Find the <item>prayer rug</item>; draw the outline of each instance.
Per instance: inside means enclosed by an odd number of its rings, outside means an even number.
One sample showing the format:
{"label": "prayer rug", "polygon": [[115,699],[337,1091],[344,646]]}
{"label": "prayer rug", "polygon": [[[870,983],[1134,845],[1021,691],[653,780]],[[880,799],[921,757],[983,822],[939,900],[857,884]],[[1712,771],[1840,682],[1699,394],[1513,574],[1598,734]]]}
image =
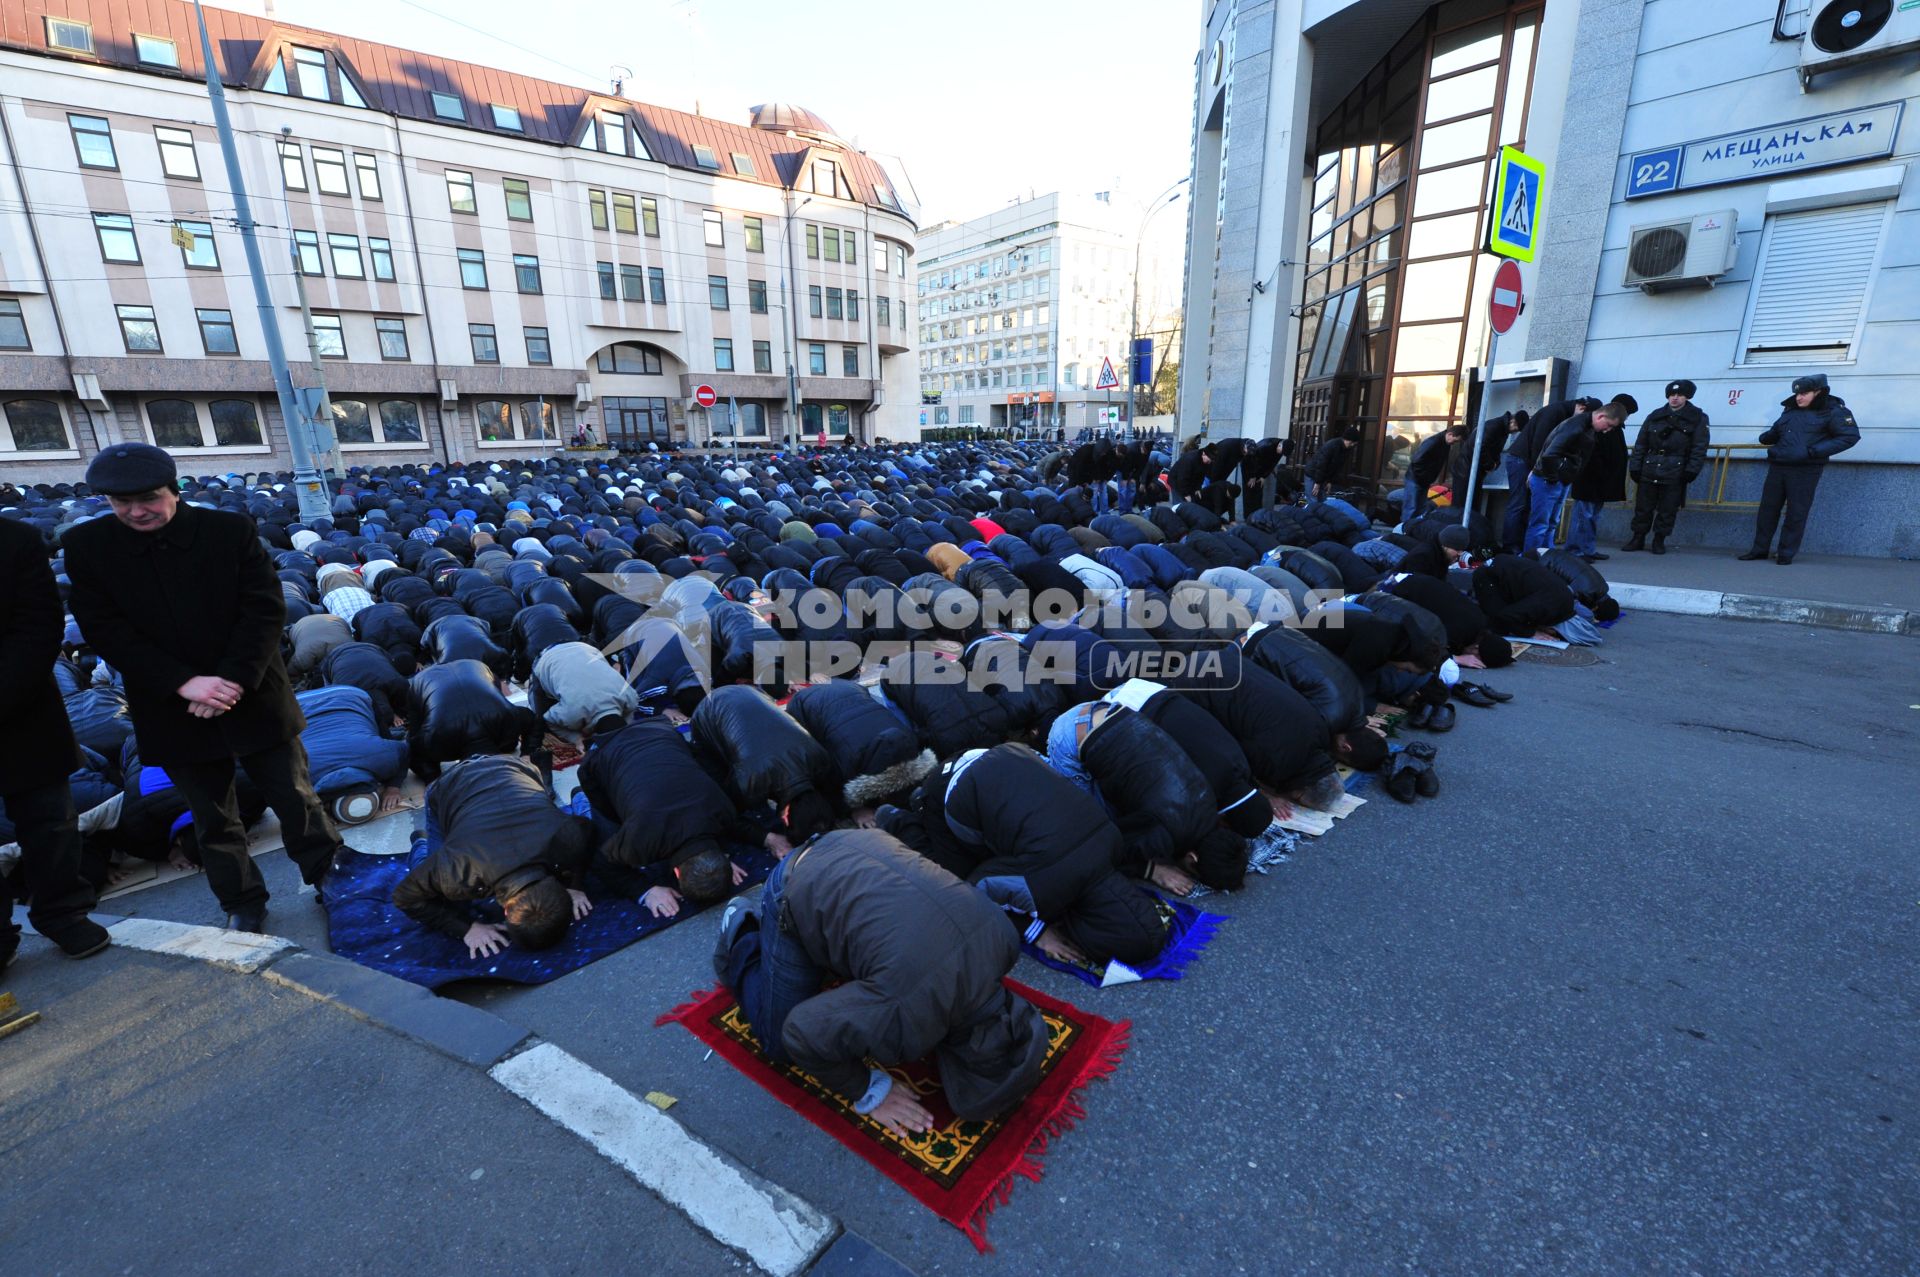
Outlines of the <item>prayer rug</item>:
{"label": "prayer rug", "polygon": [[1201,954],[1225,920],[1223,916],[1203,912],[1181,901],[1167,899],[1149,891],[1168,927],[1167,943],[1152,963],[1136,968],[1116,960],[1101,963],[1064,961],[1045,954],[1033,943],[1023,943],[1023,950],[1030,957],[1044,965],[1101,988],[1153,979],[1177,980],[1182,978],[1186,967]]}
{"label": "prayer rug", "polygon": [[905,1085],[936,1120],[932,1130],[897,1137],[853,1110],[851,1102],[794,1067],[772,1064],[761,1051],[732,993],[723,987],[707,991],[656,1020],[657,1025],[677,1021],[743,1073],[871,1165],[944,1220],[963,1231],[982,1253],[991,1249],[984,1233],[988,1215],[1010,1198],[1016,1176],[1038,1183],[1049,1143],[1085,1116],[1078,1092],[1090,1081],[1113,1072],[1128,1044],[1129,1022],[1111,1022],[1008,979],[1007,988],[1042,1009],[1050,1039],[1042,1076],[1034,1091],[1014,1111],[995,1121],[962,1121],[947,1106],[934,1062],[926,1060],[887,1069],[897,1085]]}
{"label": "prayer rug", "polygon": [[[536,985],[558,978],[703,911],[683,899],[678,914],[658,918],[632,898],[610,895],[590,873],[587,890],[594,907],[587,917],[571,923],[561,944],[538,952],[510,947],[490,957],[471,957],[464,943],[418,924],[392,903],[393,890],[427,848],[425,838],[415,838],[410,854],[374,856],[348,850],[339,854],[324,888],[331,946],[335,954],[431,989],[464,979],[489,979]],[[748,873],[742,891],[764,880],[775,862],[767,851],[735,845],[732,858]],[[494,922],[499,912],[488,902]]]}

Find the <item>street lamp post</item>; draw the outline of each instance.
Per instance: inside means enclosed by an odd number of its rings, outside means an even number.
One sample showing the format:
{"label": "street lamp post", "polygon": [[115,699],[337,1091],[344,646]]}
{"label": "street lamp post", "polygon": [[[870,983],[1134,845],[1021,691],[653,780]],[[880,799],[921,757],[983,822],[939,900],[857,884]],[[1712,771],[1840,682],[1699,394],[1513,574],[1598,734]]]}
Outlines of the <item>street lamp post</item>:
{"label": "street lamp post", "polygon": [[1153,199],[1142,219],[1136,235],[1136,249],[1132,281],[1132,298],[1130,308],[1130,338],[1127,353],[1130,394],[1129,426],[1137,418],[1140,403],[1138,382],[1135,373],[1135,353],[1139,336],[1138,280],[1145,229],[1153,216],[1179,199],[1185,193],[1179,189],[1190,181],[1190,176],[1177,181]]}
{"label": "street lamp post", "polygon": [[791,452],[800,437],[799,417],[801,404],[796,361],[798,340],[797,285],[794,279],[795,268],[791,234],[794,221],[800,210],[813,201],[813,196],[808,196],[797,205],[792,203],[793,192],[790,187],[785,193],[787,207],[783,228],[783,243],[786,269],[781,283],[783,308],[787,321],[787,369],[789,385],[789,407],[787,427],[783,431],[783,451]]}

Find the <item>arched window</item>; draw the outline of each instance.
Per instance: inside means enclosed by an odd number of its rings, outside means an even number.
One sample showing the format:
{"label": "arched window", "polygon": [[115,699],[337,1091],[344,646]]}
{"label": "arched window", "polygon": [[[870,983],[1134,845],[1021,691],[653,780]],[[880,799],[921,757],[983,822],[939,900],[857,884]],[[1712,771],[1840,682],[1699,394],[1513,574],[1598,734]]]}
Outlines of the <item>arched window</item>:
{"label": "arched window", "polygon": [[163,448],[196,448],[204,446],[198,411],[192,402],[179,399],[150,400],[146,405],[146,412],[154,443]]}
{"label": "arched window", "polygon": [[499,400],[486,400],[477,404],[475,408],[476,423],[481,442],[506,442],[515,439],[511,407],[507,402]]}
{"label": "arched window", "polygon": [[41,399],[16,399],[0,405],[0,412],[11,435],[11,442],[0,437],[0,450],[36,451],[41,450],[61,450],[71,447],[61,409],[54,401]]}
{"label": "arched window", "polygon": [[227,399],[212,401],[209,406],[216,446],[258,446],[263,442],[258,415],[254,405],[246,400]]}
{"label": "arched window", "polygon": [[380,418],[385,441],[390,443],[403,442],[421,442],[423,437],[418,404],[404,400],[387,400],[380,403]]}
{"label": "arched window", "polygon": [[519,406],[523,437],[530,440],[543,440],[555,438],[555,410],[552,402],[540,401],[524,401]]}
{"label": "arched window", "polygon": [[375,442],[367,405],[364,401],[348,399],[331,400],[336,440],[342,444],[367,444]]}
{"label": "arched window", "polygon": [[636,343],[618,343],[601,350],[597,358],[597,367],[600,372],[633,375],[660,375],[663,370],[659,350],[653,347]]}

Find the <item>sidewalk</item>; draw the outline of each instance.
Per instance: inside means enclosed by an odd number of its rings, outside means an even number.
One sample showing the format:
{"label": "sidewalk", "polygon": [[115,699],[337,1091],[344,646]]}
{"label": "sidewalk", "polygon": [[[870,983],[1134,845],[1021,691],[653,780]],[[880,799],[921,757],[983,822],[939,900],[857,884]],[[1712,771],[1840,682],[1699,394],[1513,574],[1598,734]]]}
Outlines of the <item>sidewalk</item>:
{"label": "sidewalk", "polygon": [[1782,621],[1884,633],[1920,635],[1920,562],[1801,554],[1786,568],[1770,560],[1739,562],[1734,552],[1719,549],[1674,547],[1664,556],[1641,553],[1623,554],[1613,544],[1599,547],[1613,557],[1595,565],[1608,579],[1614,595],[1626,609]]}

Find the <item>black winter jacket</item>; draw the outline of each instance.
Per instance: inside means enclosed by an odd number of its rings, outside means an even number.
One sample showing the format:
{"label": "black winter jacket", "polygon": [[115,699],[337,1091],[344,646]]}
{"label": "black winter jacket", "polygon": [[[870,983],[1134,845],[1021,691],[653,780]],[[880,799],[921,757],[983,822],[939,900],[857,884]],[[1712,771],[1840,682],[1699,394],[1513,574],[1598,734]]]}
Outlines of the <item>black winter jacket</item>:
{"label": "black winter jacket", "polygon": [[1609,595],[1609,585],[1601,572],[1579,556],[1564,548],[1545,549],[1539,556],[1539,562],[1566,584],[1579,601],[1591,608]]}
{"label": "black winter jacket", "polygon": [[723,764],[736,805],[744,809],[770,802],[782,808],[809,789],[833,800],[841,788],[830,753],[765,693],[754,687],[737,685],[715,688],[692,715],[693,740]]}
{"label": "black winter jacket", "polygon": [[1411,601],[1439,619],[1444,629],[1449,650],[1457,653],[1476,642],[1488,628],[1488,618],[1475,601],[1443,578],[1418,575],[1408,575],[1383,587],[1398,597]]}
{"label": "black winter jacket", "polygon": [[1547,440],[1535,462],[1534,469],[1546,482],[1571,484],[1578,479],[1593,452],[1597,438],[1590,413],[1583,412],[1562,422]]}
{"label": "black winter jacket", "polygon": [[637,896],[651,885],[669,885],[657,866],[678,864],[694,855],[727,842],[759,843],[765,831],[740,818],[727,792],[701,764],[685,737],[665,719],[639,721],[595,742],[579,768],[580,789],[587,794],[596,825],[605,836],[600,841],[601,875],[618,893]]}
{"label": "black winter jacket", "polygon": [[1242,644],[1243,655],[1301,693],[1320,713],[1330,733],[1345,732],[1363,725],[1370,707],[1358,677],[1338,655],[1299,632],[1280,626],[1269,626],[1250,633]]}
{"label": "black winter jacket", "polygon": [[439,775],[440,765],[478,754],[512,754],[516,749],[531,753],[544,739],[545,726],[531,709],[513,705],[500,693],[488,668],[478,660],[462,660],[425,667],[409,681],[407,720],[411,767],[427,780]]}
{"label": "black winter jacket", "polygon": [[349,643],[334,649],[323,659],[318,671],[322,684],[355,686],[367,692],[372,700],[376,721],[384,731],[391,726],[395,717],[408,709],[408,679],[399,673],[383,649],[364,643]]}
{"label": "black winter jacket", "polygon": [[1792,396],[1782,401],[1783,413],[1758,441],[1769,446],[1768,459],[1771,464],[1790,466],[1824,465],[1831,457],[1856,445],[1861,437],[1855,419],[1843,400],[1824,392],[1806,408],[1799,408]]}
{"label": "black winter jacket", "polygon": [[[1282,793],[1334,772],[1328,725],[1316,707],[1290,685],[1254,661],[1246,659],[1237,643],[1214,644],[1195,656],[1213,655],[1213,661],[1196,664],[1181,685],[1182,693],[1210,714],[1237,742],[1256,782],[1267,788]],[[1257,794],[1251,801],[1265,804],[1265,799]]]}
{"label": "black winter jacket", "polygon": [[421,644],[434,664],[466,659],[477,660],[488,666],[496,678],[509,678],[512,666],[511,658],[504,648],[494,642],[491,630],[484,621],[469,615],[446,615],[430,623],[421,636]]}
{"label": "black winter jacket", "polygon": [[1559,576],[1536,560],[1521,556],[1502,554],[1472,573],[1474,596],[1488,617],[1490,626],[1503,636],[1526,638],[1541,628],[1550,627],[1575,615],[1575,596]]}
{"label": "black winter jacket", "polygon": [[1144,877],[1153,862],[1175,864],[1218,824],[1218,811],[1207,779],[1167,733],[1142,715],[1120,704],[1102,704],[1093,708],[1094,725],[1079,742],[1079,759],[1115,816],[1122,838],[1116,865],[1130,876]]}
{"label": "black winter jacket", "polygon": [[913,724],[921,742],[940,759],[949,759],[968,749],[992,747],[1006,741],[1015,729],[1010,713],[997,696],[972,681],[967,665],[923,648],[891,657],[883,665],[880,685],[889,702],[898,708]]}
{"label": "black winter jacket", "polygon": [[63,783],[82,760],[62,696],[51,671],[60,652],[64,613],[42,539],[33,528],[12,519],[0,518],[0,621],[0,739],[0,794],[20,793]]}
{"label": "black winter jacket", "polygon": [[913,787],[933,769],[936,761],[931,751],[923,749],[913,729],[862,685],[837,680],[803,687],[788,701],[787,712],[832,754],[841,782],[841,796],[848,808],[871,805]]}
{"label": "black winter jacket", "polygon": [[1548,439],[1561,424],[1582,411],[1573,399],[1544,406],[1532,415],[1524,428],[1512,437],[1506,448],[1506,455],[1524,459],[1531,471]]}
{"label": "black winter jacket", "polygon": [[1410,473],[1419,490],[1423,494],[1447,472],[1452,445],[1443,430],[1422,440],[1413,450],[1409,460]]}
{"label": "black winter jacket", "polygon": [[1637,483],[1690,484],[1704,468],[1710,443],[1709,417],[1690,401],[1677,410],[1663,404],[1647,415],[1639,431],[1628,460],[1628,471]]}
{"label": "black winter jacket", "polygon": [[1305,474],[1312,481],[1330,486],[1337,486],[1345,480],[1355,449],[1348,446],[1341,436],[1335,435],[1320,446],[1305,467]]}

